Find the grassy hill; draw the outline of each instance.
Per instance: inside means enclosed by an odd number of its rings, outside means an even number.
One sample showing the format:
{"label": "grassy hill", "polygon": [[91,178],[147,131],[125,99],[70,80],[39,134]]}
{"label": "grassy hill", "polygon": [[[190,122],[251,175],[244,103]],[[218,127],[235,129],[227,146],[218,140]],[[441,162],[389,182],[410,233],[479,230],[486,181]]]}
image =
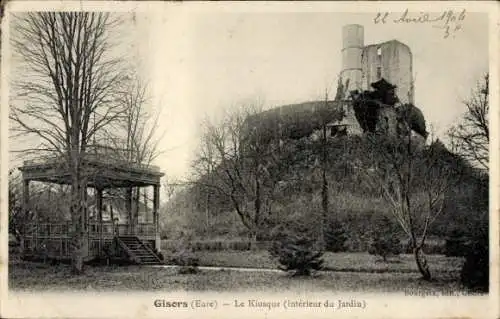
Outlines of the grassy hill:
{"label": "grassy hill", "polygon": [[[372,186],[358,164],[372,161],[370,149],[374,147],[365,136],[347,136],[328,140],[326,151],[327,155],[326,174],[329,185],[329,218],[340,222],[349,234],[348,246],[353,250],[365,250],[373,221],[383,215],[390,215],[390,208],[381,195],[380,191]],[[273,161],[267,168],[269,173],[277,180],[265,190],[273,194],[266,197],[270,202],[264,214],[261,230],[264,238],[276,225],[287,219],[301,219],[313,226],[319,222],[321,214],[321,191],[322,183],[320,162],[322,151],[320,142],[305,138],[297,140],[288,140],[281,149],[277,160]],[[162,227],[163,236],[170,239],[187,235],[199,239],[232,239],[246,237],[249,233],[234,210],[230,198],[218,195],[212,189],[202,186],[213,176],[207,175],[199,179],[196,183],[180,192],[163,208]],[[488,176],[476,171],[457,156],[449,151],[438,141],[431,146],[445,164],[457,168],[460,173],[460,180],[446,193],[443,212],[432,225],[429,231],[431,237],[443,237],[455,228],[469,228],[479,221],[479,212],[488,212]],[[412,182],[415,198],[419,199],[422,182],[420,174],[425,167],[425,163],[416,161],[413,168],[414,172]],[[421,145],[420,152],[427,152],[431,148]],[[253,205],[249,199],[248,205]]]}

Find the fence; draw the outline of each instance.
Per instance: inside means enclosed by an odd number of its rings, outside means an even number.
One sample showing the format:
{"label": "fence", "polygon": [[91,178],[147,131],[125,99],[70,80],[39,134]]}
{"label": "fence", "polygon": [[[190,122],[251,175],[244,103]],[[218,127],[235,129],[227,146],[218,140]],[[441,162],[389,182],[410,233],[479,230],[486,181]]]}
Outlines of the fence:
{"label": "fence", "polygon": [[[89,222],[87,231],[90,237],[107,236],[123,235],[146,236],[155,237],[155,227],[154,223],[139,223],[135,225],[125,224],[119,224],[108,221],[103,222]],[[70,228],[71,222],[68,221],[63,223],[36,223],[28,224],[26,228],[27,230],[25,236],[27,238],[34,238],[32,237],[41,238],[70,238]]]}
{"label": "fence", "polygon": [[[63,223],[33,223],[27,225],[27,230],[24,237],[24,253],[28,255],[40,255],[57,258],[67,258],[70,256],[71,222],[68,221]],[[87,229],[89,253],[89,257],[96,256],[102,254],[102,249],[113,240],[114,236],[135,236],[151,238],[155,237],[155,225],[152,223],[141,223],[131,226],[128,224],[118,224],[107,221],[102,223],[96,222],[90,222]]]}

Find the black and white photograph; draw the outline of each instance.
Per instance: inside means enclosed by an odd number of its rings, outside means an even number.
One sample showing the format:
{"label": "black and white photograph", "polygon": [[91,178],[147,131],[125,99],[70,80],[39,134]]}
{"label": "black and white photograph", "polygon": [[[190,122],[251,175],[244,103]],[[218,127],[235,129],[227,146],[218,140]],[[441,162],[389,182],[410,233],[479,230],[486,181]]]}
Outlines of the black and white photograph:
{"label": "black and white photograph", "polygon": [[10,318],[69,317],[279,318],[300,316],[390,318],[439,317],[498,318],[498,132],[498,5],[494,2],[338,2],[105,2],[45,2],[14,1],[4,4],[2,22],[1,159],[1,267],[1,316]]}

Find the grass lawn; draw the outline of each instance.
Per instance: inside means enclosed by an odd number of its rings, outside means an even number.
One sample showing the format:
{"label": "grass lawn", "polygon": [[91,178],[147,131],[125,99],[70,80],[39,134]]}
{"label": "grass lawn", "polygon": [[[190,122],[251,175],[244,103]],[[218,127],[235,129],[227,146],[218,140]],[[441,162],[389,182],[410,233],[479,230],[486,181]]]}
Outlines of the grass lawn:
{"label": "grass lawn", "polygon": [[420,279],[418,274],[410,273],[365,273],[343,272],[323,272],[313,278],[291,278],[284,273],[262,272],[203,270],[196,274],[180,275],[175,268],[159,268],[135,266],[119,267],[88,267],[85,274],[80,276],[71,276],[69,267],[65,265],[52,266],[32,263],[12,265],[9,270],[9,283],[10,289],[19,290],[30,290],[57,291],[66,290],[107,291],[140,290],[160,290],[173,291],[177,290],[198,291],[262,291],[275,292],[290,291],[303,292],[312,291],[316,292],[333,291],[394,292],[402,292],[406,289],[423,289],[435,291],[447,291],[460,289],[458,282],[450,278],[439,278],[432,282],[426,282]]}
{"label": "grass lawn", "polygon": [[[74,277],[70,273],[70,267],[66,265],[51,266],[47,264],[12,260],[9,264],[9,288],[16,290],[39,290],[48,291],[75,290],[98,291],[154,290],[173,291],[177,290],[198,291],[256,291],[279,292],[286,291],[305,292],[309,291],[320,292],[330,291],[395,292],[402,292],[406,289],[422,289],[436,291],[462,290],[457,280],[460,261],[433,255],[430,259],[431,269],[435,269],[435,280],[428,282],[422,280],[411,264],[411,256],[402,256],[400,263],[385,264],[373,261],[367,264],[360,264],[369,260],[374,256],[363,254],[332,254],[325,257],[326,265],[343,271],[326,271],[310,278],[291,278],[284,273],[276,272],[226,270],[202,270],[196,274],[181,275],[176,268],[158,268],[143,266],[88,266],[84,275]],[[263,266],[274,266],[273,262],[262,252],[204,252],[199,254],[204,264],[211,263],[220,266],[256,266],[249,261],[261,261]],[[364,267],[372,272],[363,272]],[[384,267],[392,268],[389,273]],[[444,267],[451,267],[446,272]],[[346,271],[352,269],[357,271]]]}
{"label": "grass lawn", "polygon": [[[396,258],[392,258],[387,262],[383,262],[380,257],[373,256],[367,253],[324,253],[324,267],[328,270],[337,271],[360,272],[389,272],[412,273],[418,273],[418,269],[415,262],[413,255],[402,255]],[[199,251],[195,253],[200,260],[200,265],[209,266],[232,267],[267,268],[277,269],[278,263],[272,259],[267,251]],[[427,255],[429,265],[432,271],[441,274],[446,273],[455,274],[459,272],[463,262],[463,258],[446,257],[441,255]]]}

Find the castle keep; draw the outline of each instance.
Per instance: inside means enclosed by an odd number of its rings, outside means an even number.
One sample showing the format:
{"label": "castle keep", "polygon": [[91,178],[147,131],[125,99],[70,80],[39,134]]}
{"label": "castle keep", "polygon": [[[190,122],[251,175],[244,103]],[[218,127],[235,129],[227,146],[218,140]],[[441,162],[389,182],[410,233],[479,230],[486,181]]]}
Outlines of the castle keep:
{"label": "castle keep", "polygon": [[410,48],[399,41],[393,40],[365,46],[364,41],[364,30],[362,25],[345,25],[342,29],[342,68],[340,74],[336,99],[342,106],[345,114],[344,118],[340,121],[330,123],[332,135],[342,132],[342,134],[354,135],[363,132],[380,132],[385,134],[394,135],[413,131],[425,139],[427,135],[424,117],[420,110],[414,106],[414,94],[412,56]]}
{"label": "castle keep", "polygon": [[389,41],[377,44],[373,44],[365,46],[364,41],[364,29],[361,25],[353,24],[342,27],[342,37],[343,41],[342,52],[342,69],[340,75],[347,90],[350,91],[356,90],[360,91],[369,90],[371,87],[371,83],[384,79],[397,87],[395,92],[401,103],[414,103],[414,98],[412,54],[410,48],[406,45],[396,40]]}
{"label": "castle keep", "polygon": [[[414,96],[412,54],[408,46],[396,40],[392,40],[376,44],[364,45],[364,26],[353,24],[342,27],[342,54],[341,69],[335,99],[329,101],[321,100],[277,107],[252,116],[245,121],[245,136],[250,140],[258,138],[260,144],[285,138],[297,139],[320,134],[322,123],[326,123],[332,137],[350,135],[358,135],[369,132],[373,133],[377,132],[392,135],[411,133],[413,131],[425,139],[427,135],[423,114],[414,104]],[[340,116],[338,109],[344,110]]]}

